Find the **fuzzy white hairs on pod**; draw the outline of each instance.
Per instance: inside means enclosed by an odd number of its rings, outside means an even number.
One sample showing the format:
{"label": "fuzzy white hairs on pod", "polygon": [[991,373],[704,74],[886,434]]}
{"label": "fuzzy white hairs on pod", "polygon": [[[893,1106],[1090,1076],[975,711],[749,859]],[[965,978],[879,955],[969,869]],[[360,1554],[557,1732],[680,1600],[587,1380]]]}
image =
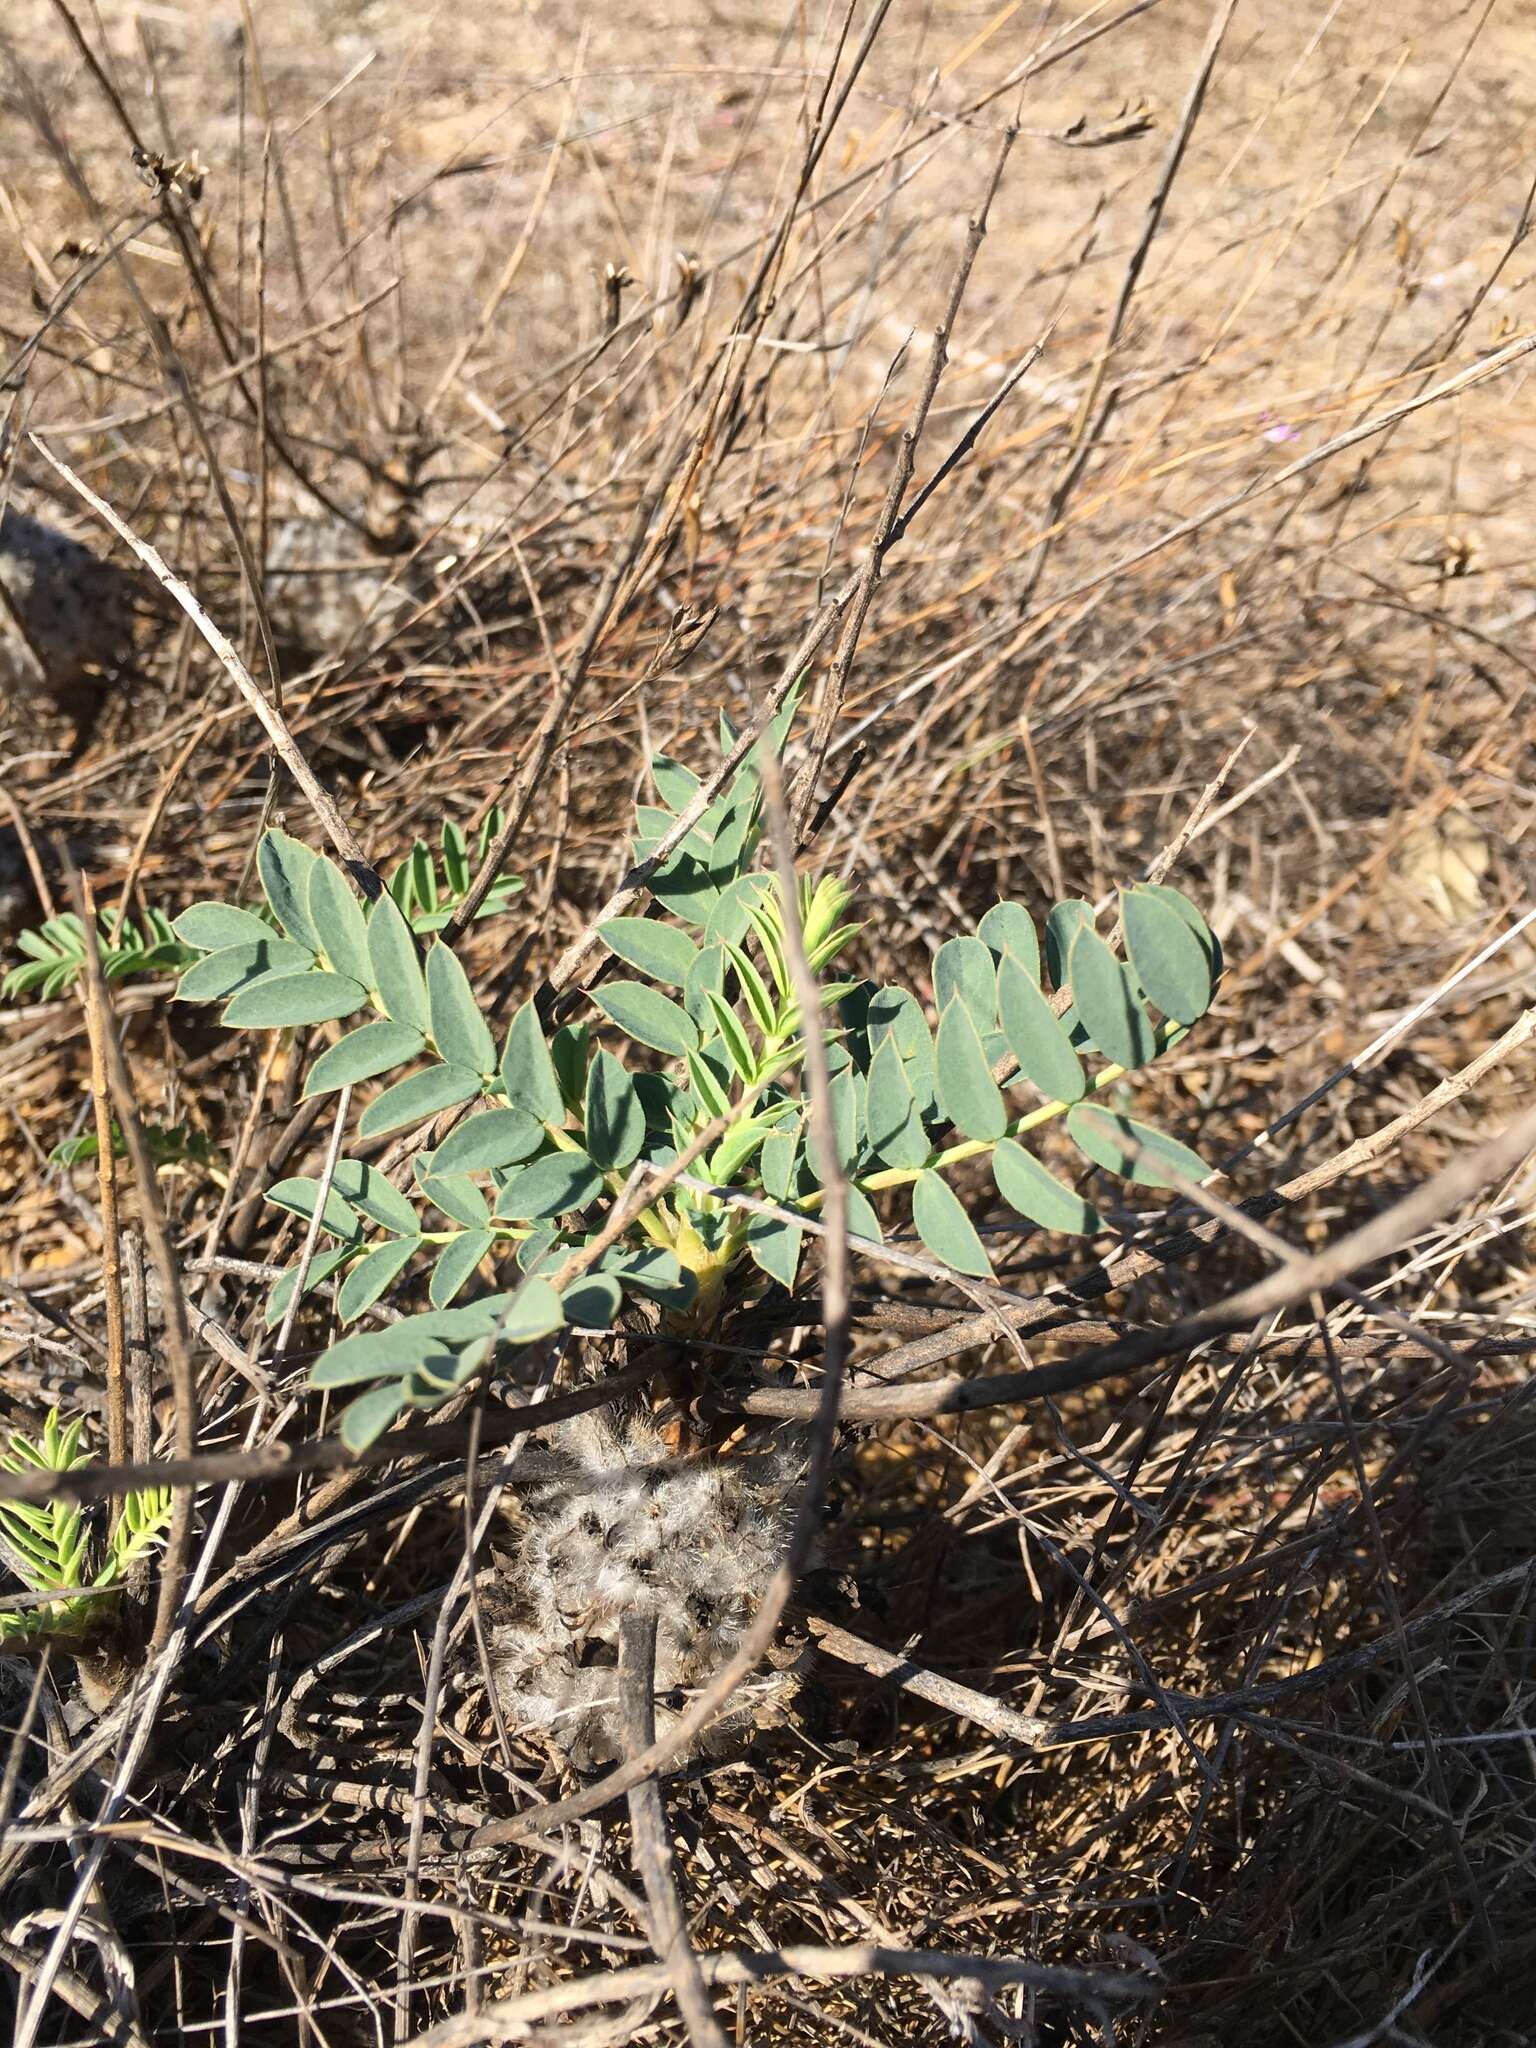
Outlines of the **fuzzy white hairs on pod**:
{"label": "fuzzy white hairs on pod", "polygon": [[[490,1672],[502,1710],[513,1728],[539,1736],[554,1758],[579,1771],[599,1770],[624,1754],[617,1679],[619,1624],[625,1614],[653,1614],[657,1624],[655,1683],[658,1734],[677,1718],[692,1691],[736,1649],[787,1543],[803,1475],[805,1443],[801,1431],[781,1433],[762,1447],[725,1457],[705,1450],[682,1459],[670,1453],[649,1417],[612,1418],[594,1410],[540,1433],[550,1455],[550,1475],[523,1499],[517,1549],[490,1601]],[[701,1746],[718,1755],[784,1718],[798,1682],[792,1657],[744,1682]]]}

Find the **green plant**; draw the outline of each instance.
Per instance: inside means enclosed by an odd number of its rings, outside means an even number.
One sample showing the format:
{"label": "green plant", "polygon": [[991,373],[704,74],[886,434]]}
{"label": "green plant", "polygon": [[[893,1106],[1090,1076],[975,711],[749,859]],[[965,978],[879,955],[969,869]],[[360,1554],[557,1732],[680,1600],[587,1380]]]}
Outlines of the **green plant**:
{"label": "green plant", "polygon": [[[463,831],[452,821],[444,821],[440,831],[440,855],[436,858],[428,842],[419,838],[386,880],[389,891],[416,933],[435,933],[449,922],[468,890],[474,875],[504,827],[504,815],[499,806],[491,806],[478,829],[473,860]],[[502,913],[525,884],[518,875],[498,875],[476,914],[477,921]]]}
{"label": "green plant", "polygon": [[[478,828],[473,861],[464,832],[452,821],[443,822],[437,856],[426,841],[418,839],[388,877],[388,889],[414,931],[424,935],[438,931],[451,919],[504,822],[500,808],[492,806]],[[68,912],[19,933],[15,943],[27,959],[0,979],[0,998],[14,1000],[34,991],[46,1000],[64,993],[85,973],[84,924],[76,913]],[[111,982],[150,972],[180,971],[199,958],[200,949],[179,939],[170,919],[157,908],[147,911],[144,931],[125,919],[118,928],[116,908],[98,912],[99,949],[103,976]],[[502,913],[524,885],[517,875],[499,875],[476,914],[477,921]],[[276,927],[264,911],[251,912],[276,937]]]}
{"label": "green plant", "polygon": [[[163,1540],[171,1525],[172,1497],[168,1487],[136,1490],[127,1495],[98,1563],[93,1563],[93,1543],[79,1507],[58,1499],[40,1505],[0,1501],[0,1539],[14,1571],[29,1591],[47,1603],[16,1610],[0,1609],[0,1646],[59,1639],[85,1640],[109,1623],[112,1600],[102,1597],[119,1591],[130,1570]],[[38,1470],[65,1473],[88,1459],[80,1447],[82,1420],[61,1424],[57,1409],[52,1409],[37,1441],[13,1432],[7,1450],[0,1453],[0,1468],[12,1474]]]}
{"label": "green plant", "polygon": [[[65,912],[17,935],[16,945],[28,958],[0,980],[0,996],[13,1000],[34,991],[47,1000],[68,990],[84,974],[86,955],[83,922],[75,912]],[[118,929],[116,910],[100,910],[97,920],[102,971],[107,980],[119,980],[141,973],[180,970],[196,957],[195,951],[177,940],[169,919],[159,909],[148,910],[143,931],[126,918]]]}
{"label": "green plant", "polygon": [[[660,1304],[675,1330],[707,1328],[754,1273],[793,1287],[805,1228],[822,1201],[796,1076],[804,1054],[803,1019],[785,952],[785,908],[775,876],[752,869],[762,828],[760,780],[749,762],[649,884],[664,917],[619,917],[601,928],[610,953],[637,975],[604,981],[590,992],[597,1019],[546,1031],[532,1002],[519,1009],[498,1049],[458,957],[439,941],[422,958],[394,896],[365,908],[335,864],[278,831],[262,840],[257,866],[281,939],[250,911],[203,902],[175,921],[178,937],[206,952],[181,978],[182,999],[223,1002],[226,1025],[268,1029],[338,1022],[372,1011],[318,1055],[306,1079],[309,1096],[391,1076],[357,1121],[363,1140],[417,1130],[449,1110],[471,1110],[436,1146],[415,1151],[411,1194],[362,1161],[340,1159],[317,1224],[328,1245],[281,1276],[267,1305],[271,1325],[286,1317],[302,1267],[306,1291],[335,1280],[339,1321],[352,1325],[418,1267],[430,1267],[427,1309],[333,1343],[310,1375],[320,1389],[378,1382],[343,1411],[342,1434],[356,1446],[372,1440],[406,1407],[433,1407],[504,1346],[612,1323],[626,1291]],[[959,1276],[991,1276],[983,1241],[946,1176],[966,1161],[988,1159],[1000,1197],[1019,1216],[1054,1231],[1097,1231],[1098,1213],[1020,1143],[1029,1132],[1058,1119],[1086,1162],[1148,1185],[1207,1175],[1196,1154],[1124,1112],[1127,1077],[1181,1039],[1208,1007],[1220,970],[1219,946],[1194,907],[1173,888],[1137,885],[1119,896],[1128,957],[1113,953],[1085,901],[1057,904],[1040,939],[1024,907],[1004,902],[938,951],[932,972],[936,1029],[913,990],[846,979],[823,986],[834,1125],[855,1234],[880,1239],[875,1198],[900,1194],[923,1245]],[[842,882],[802,881],[797,908],[812,971],[828,970],[858,935]],[[655,846],[700,786],[691,770],[660,756],[651,765],[660,805],[638,807],[635,856]],[[693,1175],[643,1204],[610,1243],[595,1243],[633,1176],[673,1163],[715,1125]],[[323,1184],[300,1175],[271,1187],[268,1201],[310,1223]],[[593,1035],[603,1022],[665,1060],[660,1071],[635,1071]],[[521,1277],[456,1307],[477,1274],[504,1279],[509,1256]],[[549,1276],[575,1258],[584,1269],[558,1293]],[[1072,1006],[1045,994],[1042,968]]]}
{"label": "green plant", "polygon": [[[156,1166],[190,1163],[207,1168],[213,1166],[214,1154],[206,1134],[183,1124],[172,1126],[148,1123],[142,1127],[151,1159]],[[99,1157],[99,1142],[94,1132],[86,1132],[60,1141],[51,1148],[47,1156],[52,1163],[71,1166],[93,1161]],[[110,1128],[113,1158],[127,1157],[127,1143],[115,1120]]]}

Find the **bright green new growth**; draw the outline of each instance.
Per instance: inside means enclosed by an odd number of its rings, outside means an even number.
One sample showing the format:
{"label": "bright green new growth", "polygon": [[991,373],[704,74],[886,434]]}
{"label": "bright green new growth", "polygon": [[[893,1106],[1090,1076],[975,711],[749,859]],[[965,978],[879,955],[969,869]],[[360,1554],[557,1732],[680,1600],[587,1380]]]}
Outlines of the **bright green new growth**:
{"label": "bright green new growth", "polygon": [[[183,1000],[222,1001],[227,1025],[265,1029],[346,1023],[308,1072],[307,1095],[383,1079],[356,1126],[364,1139],[417,1130],[446,1111],[466,1110],[434,1149],[417,1149],[409,1195],[363,1162],[342,1158],[327,1190],[305,1292],[335,1282],[337,1316],[350,1326],[417,1269],[430,1268],[427,1309],[333,1343],[310,1374],[320,1389],[374,1383],[342,1412],[342,1435],[356,1447],[374,1440],[407,1407],[432,1408],[504,1347],[613,1323],[626,1292],[662,1306],[675,1330],[704,1329],[761,1274],[792,1289],[806,1229],[823,1199],[797,1079],[805,1048],[778,879],[752,868],[761,835],[761,788],[749,762],[649,882],[662,917],[616,917],[600,933],[624,970],[590,991],[596,1019],[547,1032],[532,1002],[523,1004],[498,1048],[458,958],[438,941],[422,957],[397,891],[367,907],[333,863],[278,831],[263,838],[257,863],[275,929],[249,911],[202,903],[175,921],[178,938],[205,951],[180,982]],[[912,991],[850,979],[823,984],[834,1131],[856,1236],[881,1238],[873,1197],[906,1190],[916,1233],[932,1256],[959,1275],[991,1277],[983,1240],[947,1176],[966,1160],[989,1159],[998,1195],[1021,1218],[1053,1231],[1096,1232],[1101,1218],[1020,1143],[1033,1128],[1058,1119],[1086,1161],[1148,1186],[1208,1176],[1197,1155],[1122,1111],[1127,1075],[1179,1041],[1209,1006],[1220,971],[1220,948],[1198,912],[1176,889],[1138,885],[1120,894],[1127,959],[1115,955],[1082,902],[1056,906],[1042,944],[1024,907],[1003,902],[935,956],[933,1015]],[[797,909],[812,972],[827,972],[860,932],[838,879],[801,881]],[[700,787],[691,770],[660,756],[651,765],[661,805],[639,807],[633,854],[644,860]],[[599,1251],[593,1243],[621,1200],[716,1128],[697,1159]],[[269,1189],[267,1199],[308,1223],[322,1194],[319,1181],[294,1176]],[[635,1069],[592,1035],[605,1024],[663,1059]],[[295,1266],[272,1289],[267,1320],[281,1323],[300,1275]],[[505,1273],[511,1256],[517,1283],[460,1303],[478,1276]],[[549,1278],[576,1255],[585,1269],[558,1293]],[[1042,952],[1068,1008],[1042,988]]]}
{"label": "bright green new growth", "polygon": [[[101,1597],[119,1591],[131,1568],[147,1556],[168,1534],[172,1511],[171,1490],[157,1488],[134,1491],[126,1497],[99,1564],[93,1564],[91,1543],[79,1508],[58,1499],[40,1505],[0,1501],[0,1547],[29,1593],[44,1598],[46,1604],[13,1610],[0,1609],[0,1646],[64,1638],[81,1641],[109,1622],[112,1600]],[[30,1471],[67,1472],[88,1459],[79,1446],[83,1426],[79,1418],[63,1426],[56,1408],[46,1418],[42,1437],[35,1441],[13,1433],[7,1451],[0,1453],[0,1469],[18,1474]]]}

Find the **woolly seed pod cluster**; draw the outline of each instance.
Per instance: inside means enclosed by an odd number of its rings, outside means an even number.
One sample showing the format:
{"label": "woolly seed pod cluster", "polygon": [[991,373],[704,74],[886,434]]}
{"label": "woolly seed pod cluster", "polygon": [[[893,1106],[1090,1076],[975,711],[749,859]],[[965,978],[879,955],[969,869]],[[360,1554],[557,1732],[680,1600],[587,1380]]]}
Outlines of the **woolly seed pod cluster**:
{"label": "woolly seed pod cluster", "polygon": [[[592,1771],[619,1760],[624,1750],[618,1683],[619,1627],[625,1614],[654,1615],[657,1625],[655,1687],[658,1736],[676,1722],[694,1692],[739,1645],[788,1540],[803,1477],[804,1436],[789,1432],[742,1454],[671,1455],[649,1416],[610,1417],[594,1410],[541,1433],[548,1473],[521,1503],[516,1546],[488,1600],[490,1670],[502,1711],[512,1729],[538,1738],[557,1762],[577,1771]],[[783,1719],[797,1686],[793,1652],[745,1681],[701,1745],[717,1755]]]}

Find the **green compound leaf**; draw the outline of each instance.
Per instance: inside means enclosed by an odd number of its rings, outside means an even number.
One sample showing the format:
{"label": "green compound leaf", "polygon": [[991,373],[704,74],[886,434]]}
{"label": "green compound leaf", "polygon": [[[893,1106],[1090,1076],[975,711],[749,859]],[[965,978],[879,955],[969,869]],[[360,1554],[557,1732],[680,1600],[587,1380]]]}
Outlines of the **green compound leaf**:
{"label": "green compound leaf", "polygon": [[584,1208],[603,1190],[602,1176],[587,1154],[582,1151],[558,1151],[541,1158],[514,1174],[497,1196],[494,1214],[501,1220],[526,1221],[558,1216]]}
{"label": "green compound leaf", "polygon": [[453,820],[445,820],[441,828],[442,866],[450,891],[455,898],[461,897],[467,892],[472,876],[465,837],[461,828]]}
{"label": "green compound leaf", "polygon": [[731,1108],[728,1090],[708,1058],[702,1052],[690,1052],[685,1057],[693,1094],[706,1118],[726,1116]]}
{"label": "green compound leaf", "polygon": [[344,1325],[352,1322],[379,1301],[421,1247],[416,1238],[401,1238],[378,1245],[368,1252],[348,1271],[338,1290],[336,1304],[338,1316]]}
{"label": "green compound leaf", "polygon": [[584,1097],[586,1072],[591,1050],[591,1032],[586,1024],[568,1024],[557,1028],[550,1041],[549,1050],[564,1107],[573,1113],[579,1112]]}
{"label": "green compound leaf", "polygon": [[429,1298],[435,1307],[447,1307],[473,1276],[476,1268],[497,1241],[495,1235],[490,1229],[466,1230],[449,1240],[440,1253],[429,1284]]}
{"label": "green compound leaf", "polygon": [[674,856],[648,884],[653,895],[663,906],[702,931],[719,900],[720,892],[704,861],[685,851]]}
{"label": "green compound leaf", "polygon": [[502,1054],[500,1071],[509,1102],[544,1124],[558,1126],[564,1121],[565,1109],[560,1082],[532,999],[520,1006],[513,1019]]}
{"label": "green compound leaf", "polygon": [[877,1214],[868,1198],[858,1186],[850,1182],[846,1190],[848,1228],[851,1233],[878,1244],[884,1241]]}
{"label": "green compound leaf", "polygon": [[310,1071],[303,1090],[306,1098],[331,1092],[392,1070],[421,1054],[426,1041],[418,1030],[381,1018],[355,1029],[321,1054]]}
{"label": "green compound leaf", "polygon": [[773,1033],[777,1020],[777,1006],[755,964],[739,944],[731,943],[725,949],[730,964],[737,976],[743,995],[756,1027],[765,1037]]}
{"label": "green compound leaf", "polygon": [[1015,902],[1003,901],[992,907],[982,919],[977,933],[998,962],[1005,951],[1039,983],[1041,972],[1041,955],[1038,934],[1033,920],[1023,906]]}
{"label": "green compound leaf", "polygon": [[1063,1022],[1054,1016],[1050,1002],[1033,977],[1011,956],[1004,956],[999,971],[999,1002],[1005,1039],[1024,1076],[1049,1100],[1071,1102],[1086,1092],[1086,1075]]}
{"label": "green compound leaf", "polygon": [[[314,1216],[321,1185],[318,1179],[299,1176],[284,1179],[267,1190],[265,1200],[307,1221]],[[322,1214],[322,1227],[340,1237],[355,1239],[361,1234],[361,1218],[348,1200],[332,1183]]]}
{"label": "green compound leaf", "polygon": [[412,1203],[380,1171],[365,1163],[344,1158],[337,1164],[332,1185],[349,1203],[370,1220],[395,1232],[411,1236],[417,1233],[419,1225]]}
{"label": "green compound leaf", "polygon": [[488,1297],[464,1309],[431,1310],[405,1317],[383,1329],[368,1330],[337,1341],[316,1361],[309,1375],[310,1386],[320,1389],[351,1384],[389,1374],[407,1373],[422,1368],[450,1374],[455,1368],[457,1351],[465,1344],[492,1332],[510,1297]]}
{"label": "green compound leaf", "polygon": [[559,1264],[569,1247],[561,1237],[558,1225],[546,1221],[536,1227],[516,1246],[515,1255],[518,1264],[523,1272],[530,1274],[552,1269]]}
{"label": "green compound leaf", "polygon": [[[305,1296],[311,1295],[342,1266],[356,1255],[356,1244],[355,1240],[316,1253],[311,1261],[305,1284]],[[286,1315],[299,1274],[299,1267],[295,1265],[280,1276],[271,1289],[264,1313],[267,1328],[276,1330]]]}
{"label": "green compound leaf", "polygon": [[1070,1234],[1092,1234],[1102,1228],[1102,1220],[1092,1205],[1060,1181],[1014,1140],[1004,1139],[994,1150],[992,1162],[995,1183],[1005,1202],[1020,1215],[1048,1230]]}
{"label": "green compound leaf", "polygon": [[426,980],[431,1035],[441,1056],[450,1063],[487,1077],[496,1069],[496,1053],[493,1038],[481,1014],[463,966],[449,947],[439,942],[432,945],[427,957]]}
{"label": "green compound leaf", "polygon": [[545,1139],[544,1126],[524,1110],[514,1107],[493,1108],[473,1115],[447,1135],[432,1157],[433,1175],[461,1175],[507,1167],[530,1157]]}
{"label": "green compound leaf", "polygon": [[746,1239],[749,1255],[762,1272],[789,1291],[793,1290],[802,1250],[804,1231],[800,1225],[775,1217],[753,1216],[748,1226]]}
{"label": "green compound leaf", "polygon": [[946,1117],[968,1137],[986,1142],[1001,1137],[1007,1126],[1007,1111],[1001,1091],[994,1082],[978,1031],[962,990],[956,990],[941,1015],[937,1043],[937,1088],[939,1102]]}
{"label": "green compound leaf", "polygon": [[700,1032],[684,1008],[644,984],[621,980],[594,990],[592,999],[603,1013],[633,1040],[666,1054],[680,1056],[698,1047]]}
{"label": "green compound leaf", "polygon": [[1137,888],[1121,892],[1121,909],[1129,960],[1147,997],[1176,1022],[1191,1025],[1206,1013],[1212,997],[1211,956],[1197,933],[1172,904],[1146,890]]}
{"label": "green compound leaf", "polygon": [[917,998],[909,991],[893,985],[878,990],[869,998],[866,1025],[869,1044],[873,1050],[887,1034],[894,1037],[921,1115],[933,1114],[936,1104],[934,1047],[926,1019]]}
{"label": "green compound leaf", "polygon": [[699,777],[686,766],[663,754],[656,754],[651,761],[651,774],[660,802],[675,814],[680,814],[692,800],[702,785]]}
{"label": "green compound leaf", "polygon": [[307,916],[333,969],[368,987],[372,982],[367,923],[356,897],[341,870],[323,856],[316,856],[309,876]]}
{"label": "green compound leaf", "polygon": [[1195,904],[1181,891],[1168,884],[1145,883],[1136,885],[1140,893],[1153,897],[1169,906],[1188,924],[1206,951],[1211,969],[1213,983],[1219,979],[1222,968],[1222,951],[1220,942]]}
{"label": "green compound leaf", "polygon": [[956,995],[960,995],[979,1033],[989,1030],[997,1019],[996,967],[989,947],[980,938],[956,937],[941,946],[934,960],[933,977],[935,1007],[942,1016]]}
{"label": "green compound leaf", "polygon": [[1160,1187],[1171,1186],[1164,1169],[1198,1185],[1211,1177],[1213,1170],[1189,1148],[1140,1121],[1087,1104],[1077,1104],[1068,1112],[1067,1133],[1092,1162],[1136,1184]]}
{"label": "green compound leaf", "polygon": [[567,1316],[560,1297],[547,1279],[533,1274],[522,1282],[507,1307],[496,1332],[497,1338],[509,1344],[527,1344],[552,1334],[566,1324]]}
{"label": "green compound leaf", "polygon": [[845,1173],[852,1171],[860,1155],[866,1115],[864,1078],[849,1065],[832,1074],[829,1091],[834,1152]]}
{"label": "green compound leaf", "polygon": [[913,1185],[912,1204],[913,1222],[923,1243],[934,1256],[961,1274],[982,1278],[992,1278],[992,1269],[984,1248],[961,1202],[938,1173],[925,1169]]}
{"label": "green compound leaf", "polygon": [[599,927],[599,936],[618,958],[655,981],[681,988],[699,950],[685,933],[670,923],[640,918],[616,918]]}
{"label": "green compound leaf", "polygon": [[733,1067],[743,1083],[749,1085],[756,1079],[756,1060],[741,1021],[724,997],[710,989],[706,994],[713,1020]]}
{"label": "green compound leaf", "polygon": [[288,936],[314,953],[321,950],[319,938],[308,912],[308,888],[311,870],[319,856],[278,829],[270,829],[262,836],[257,857],[258,870],[269,905]]}
{"label": "green compound leaf", "polygon": [[611,1053],[599,1049],[587,1071],[583,1121],[587,1152],[598,1167],[605,1170],[625,1170],[639,1155],[645,1141],[645,1114],[627,1070]]}
{"label": "green compound leaf", "polygon": [[439,1063],[388,1087],[363,1113],[358,1126],[360,1138],[381,1137],[418,1124],[481,1093],[481,1076],[456,1066]]}
{"label": "green compound leaf", "polygon": [[342,1440],[348,1449],[359,1453],[369,1448],[395,1421],[405,1405],[405,1393],[399,1385],[391,1383],[373,1389],[350,1402],[341,1413],[339,1431]]}
{"label": "green compound leaf", "polygon": [[182,942],[203,952],[216,952],[238,946],[263,943],[277,938],[271,927],[253,911],[214,901],[203,901],[192,905],[174,921],[173,929]]}
{"label": "green compound leaf", "polygon": [[794,1184],[801,1146],[801,1126],[797,1116],[793,1121],[770,1132],[763,1142],[760,1160],[760,1175],[764,1191],[777,1203],[786,1201]]}
{"label": "green compound leaf", "polygon": [[314,966],[313,954],[303,947],[280,939],[267,930],[262,938],[235,945],[213,953],[189,967],[180,978],[176,1000],[191,1002],[218,1001],[262,980],[303,973]]}
{"label": "green compound leaf", "polygon": [[340,1019],[355,1012],[366,1001],[367,991],[358,983],[340,974],[314,971],[267,977],[235,993],[223,1012],[222,1023],[232,1028],[287,1028]]}
{"label": "green compound leaf", "polygon": [[683,1007],[703,1035],[715,1026],[710,997],[723,995],[728,955],[720,944],[706,944],[697,953],[687,973],[683,986]]}
{"label": "green compound leaf", "polygon": [[883,1161],[892,1167],[909,1168],[925,1165],[931,1151],[930,1142],[924,1130],[914,1094],[893,1034],[881,1038],[870,1064],[867,1080],[866,1118],[870,1148]]}
{"label": "green compound leaf", "polygon": [[773,878],[761,872],[738,876],[724,888],[707,921],[704,934],[706,944],[717,943],[739,946],[752,926],[752,911],[761,907],[773,891]]}
{"label": "green compound leaf", "polygon": [[1068,964],[1071,946],[1078,930],[1085,925],[1091,928],[1095,922],[1092,905],[1080,899],[1069,899],[1054,906],[1047,919],[1045,934],[1045,954],[1047,967],[1054,987],[1059,991],[1066,986],[1069,978]]}
{"label": "green compound leaf", "polygon": [[565,1320],[574,1328],[588,1330],[604,1330],[612,1326],[622,1304],[622,1289],[617,1279],[606,1273],[589,1273],[578,1278],[566,1288],[561,1298]]}
{"label": "green compound leaf", "polygon": [[1073,940],[1069,960],[1069,971],[1075,1007],[1092,1042],[1107,1058],[1128,1069],[1135,1069],[1157,1055],[1157,1035],[1137,994],[1133,976],[1092,928],[1082,925]]}
{"label": "green compound leaf", "polygon": [[441,1175],[435,1172],[435,1156],[432,1171],[425,1170],[418,1158],[417,1179],[423,1195],[450,1220],[470,1228],[482,1228],[490,1222],[492,1211],[486,1196],[477,1183],[467,1174]]}
{"label": "green compound leaf", "polygon": [[425,1034],[429,1028],[427,995],[415,941],[407,921],[392,897],[386,896],[374,904],[367,926],[371,981],[389,1018]]}

